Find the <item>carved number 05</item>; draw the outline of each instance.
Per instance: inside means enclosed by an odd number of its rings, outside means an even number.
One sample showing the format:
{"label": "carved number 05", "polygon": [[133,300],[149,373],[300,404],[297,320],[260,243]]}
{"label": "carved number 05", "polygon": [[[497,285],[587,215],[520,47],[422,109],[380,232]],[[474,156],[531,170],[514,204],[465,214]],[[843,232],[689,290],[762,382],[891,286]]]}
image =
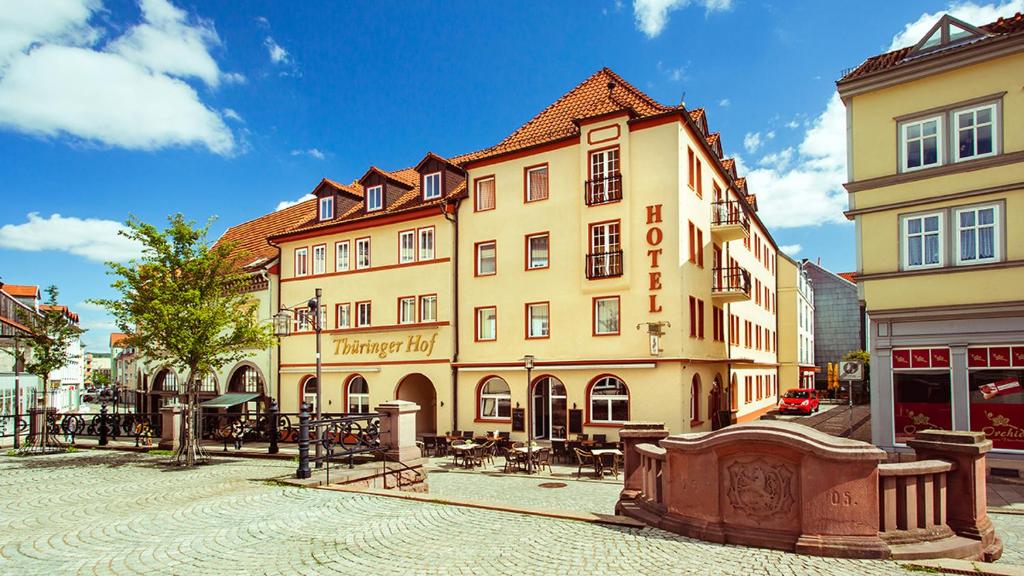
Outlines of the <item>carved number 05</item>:
{"label": "carved number 05", "polygon": [[842,506],[846,507],[851,506],[854,504],[851,494],[847,491],[840,492],[835,490],[828,492],[829,503],[834,506]]}

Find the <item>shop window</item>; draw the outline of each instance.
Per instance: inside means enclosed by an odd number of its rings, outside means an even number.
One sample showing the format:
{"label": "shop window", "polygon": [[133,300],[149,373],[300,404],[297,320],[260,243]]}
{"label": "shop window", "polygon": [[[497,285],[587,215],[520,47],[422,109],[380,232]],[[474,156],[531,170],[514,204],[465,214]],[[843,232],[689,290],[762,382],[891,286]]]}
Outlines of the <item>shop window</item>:
{"label": "shop window", "polygon": [[952,430],[951,378],[949,369],[942,370],[894,370],[893,379],[895,441],[901,444],[914,437],[915,432],[931,429]]}
{"label": "shop window", "polygon": [[589,391],[590,421],[596,423],[618,423],[627,421],[629,417],[629,399],[628,390],[622,380],[613,376],[607,376],[601,378],[592,385]]}
{"label": "shop window", "polygon": [[1024,380],[1024,346],[994,346],[968,349],[969,418],[971,430],[983,432],[993,443],[994,448],[1006,450],[1024,450],[1024,390],[1021,385]]}

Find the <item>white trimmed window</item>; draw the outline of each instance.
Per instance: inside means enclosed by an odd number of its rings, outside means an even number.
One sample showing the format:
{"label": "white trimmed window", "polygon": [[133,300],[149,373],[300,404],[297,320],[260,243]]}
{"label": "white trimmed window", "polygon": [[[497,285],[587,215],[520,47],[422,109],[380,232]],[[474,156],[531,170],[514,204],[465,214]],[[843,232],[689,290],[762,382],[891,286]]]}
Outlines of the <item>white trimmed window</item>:
{"label": "white trimmed window", "polygon": [[1000,232],[999,227],[1000,217],[998,204],[985,206],[956,209],[954,215],[957,227],[956,244],[956,264],[972,264],[998,261],[1000,256],[999,251]]}
{"label": "white trimmed window", "polygon": [[362,238],[356,240],[356,248],[357,254],[356,269],[362,269],[369,268],[371,264],[370,254],[371,250],[370,238]]}
{"label": "white trimmed window", "polygon": [[350,242],[348,241],[336,242],[336,272],[348,271],[350,266]]}
{"label": "white trimmed window", "polygon": [[356,303],[357,311],[356,326],[359,327],[369,326],[371,323],[371,302],[365,301],[367,302],[360,302]]}
{"label": "white trimmed window", "polygon": [[477,244],[476,249],[476,275],[480,276],[496,274],[496,242],[490,241]]}
{"label": "white trimmed window", "polygon": [[543,303],[537,303],[527,304],[527,338],[545,338],[549,337],[549,303],[545,302]]}
{"label": "white trimmed window", "polygon": [[532,235],[527,238],[527,248],[528,252],[527,267],[529,269],[547,268],[549,265],[549,234],[544,234]]}
{"label": "white trimmed window", "polygon": [[432,227],[418,229],[418,237],[419,241],[418,256],[419,260],[434,260],[434,228]]}
{"label": "white trimmed window", "polygon": [[956,155],[955,161],[959,161],[990,156],[997,153],[997,137],[996,130],[998,125],[996,117],[997,113],[997,107],[994,103],[984,106],[953,112],[953,120]]}
{"label": "white trimmed window", "polygon": [[529,202],[546,199],[549,195],[548,165],[538,167],[531,168],[526,171],[526,201]]}
{"label": "white trimmed window", "polygon": [[441,171],[429,174],[423,176],[423,194],[424,200],[429,200],[439,198],[441,195]]}
{"label": "white trimmed window", "polygon": [[478,211],[490,210],[495,208],[495,181],[494,177],[476,181],[475,189],[475,210]]}
{"label": "white trimmed window", "polygon": [[399,243],[400,247],[399,254],[399,263],[407,263],[415,261],[415,231],[410,230],[408,231],[399,232]]}
{"label": "white trimmed window", "polygon": [[428,295],[426,296],[421,296],[419,302],[419,322],[437,322],[437,295]]}
{"label": "white trimmed window", "polygon": [[294,315],[294,323],[293,330],[296,332],[305,332],[313,330],[311,311],[307,308],[296,308]]}
{"label": "white trimmed window", "polygon": [[334,200],[333,196],[327,196],[325,197],[321,197],[319,201],[319,220],[322,221],[332,219],[334,215]]}
{"label": "white trimmed window", "polygon": [[484,308],[478,308],[476,312],[476,339],[482,341],[491,341],[496,340],[496,307],[486,307]]}
{"label": "white trimmed window", "polygon": [[600,335],[619,334],[620,330],[619,297],[608,297],[594,299],[594,333]]}
{"label": "white trimmed window", "polygon": [[295,264],[294,268],[295,276],[304,276],[308,275],[308,248],[299,248],[294,251],[294,258]]}
{"label": "white trimmed window", "polygon": [[326,245],[318,245],[313,247],[313,274],[324,274],[326,271]]}
{"label": "white trimmed window", "polygon": [[480,404],[479,414],[481,419],[507,419],[511,418],[511,397],[509,384],[499,377],[491,377],[481,385],[479,398]]}
{"label": "white trimmed window", "polygon": [[367,189],[366,194],[366,208],[367,212],[379,210],[383,207],[383,188],[380,184],[376,186],[373,186]]}
{"label": "white trimmed window", "polygon": [[363,377],[357,375],[350,380],[347,391],[348,401],[348,413],[361,414],[369,413],[370,409],[369,400],[369,391],[367,382]]}
{"label": "white trimmed window", "polygon": [[399,300],[399,323],[404,324],[415,323],[416,319],[416,297],[406,297]]}
{"label": "white trimmed window", "polygon": [[351,303],[336,304],[336,328],[340,329],[349,328],[351,327]]}
{"label": "white trimmed window", "polygon": [[903,252],[905,269],[918,269],[943,266],[943,252],[942,213],[931,213],[904,217],[902,222],[903,232]]}
{"label": "white trimmed window", "polygon": [[911,171],[938,165],[943,162],[942,153],[943,144],[942,131],[942,116],[937,116],[929,118],[905,122],[900,125],[901,149],[901,171]]}
{"label": "white trimmed window", "polygon": [[629,417],[629,401],[628,390],[625,385],[620,379],[613,376],[606,376],[594,383],[590,390],[590,422],[610,423],[625,422]]}

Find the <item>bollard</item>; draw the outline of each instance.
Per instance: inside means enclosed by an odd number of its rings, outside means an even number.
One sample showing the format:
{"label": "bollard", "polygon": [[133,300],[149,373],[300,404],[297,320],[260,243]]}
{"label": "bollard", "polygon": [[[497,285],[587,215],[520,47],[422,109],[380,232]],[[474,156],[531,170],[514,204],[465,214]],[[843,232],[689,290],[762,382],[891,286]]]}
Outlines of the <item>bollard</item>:
{"label": "bollard", "polygon": [[311,477],[311,471],[309,465],[309,450],[310,416],[309,411],[310,405],[306,403],[302,403],[299,418],[299,437],[298,441],[299,461],[299,465],[296,472],[296,478],[301,479],[307,479]]}
{"label": "bollard", "polygon": [[267,421],[269,441],[268,454],[276,454],[279,452],[278,439],[279,429],[278,431],[279,419],[279,406],[276,399],[272,399],[269,406],[268,413],[268,423]]}
{"label": "bollard", "polygon": [[109,430],[107,421],[108,417],[108,411],[107,404],[101,404],[99,433],[99,445],[104,446],[108,445],[108,436]]}

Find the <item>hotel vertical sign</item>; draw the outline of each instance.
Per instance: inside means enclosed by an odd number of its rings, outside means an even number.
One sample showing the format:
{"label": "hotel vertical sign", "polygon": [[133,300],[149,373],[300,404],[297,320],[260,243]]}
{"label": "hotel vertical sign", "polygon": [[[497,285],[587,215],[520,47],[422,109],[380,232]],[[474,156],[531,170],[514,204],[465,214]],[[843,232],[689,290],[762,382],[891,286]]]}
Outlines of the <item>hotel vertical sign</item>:
{"label": "hotel vertical sign", "polygon": [[663,310],[658,300],[658,293],[662,288],[660,265],[659,260],[664,250],[659,247],[663,240],[663,232],[659,225],[662,221],[662,204],[646,206],[646,222],[648,227],[646,237],[648,246],[647,253],[649,260],[649,313],[659,313]]}

